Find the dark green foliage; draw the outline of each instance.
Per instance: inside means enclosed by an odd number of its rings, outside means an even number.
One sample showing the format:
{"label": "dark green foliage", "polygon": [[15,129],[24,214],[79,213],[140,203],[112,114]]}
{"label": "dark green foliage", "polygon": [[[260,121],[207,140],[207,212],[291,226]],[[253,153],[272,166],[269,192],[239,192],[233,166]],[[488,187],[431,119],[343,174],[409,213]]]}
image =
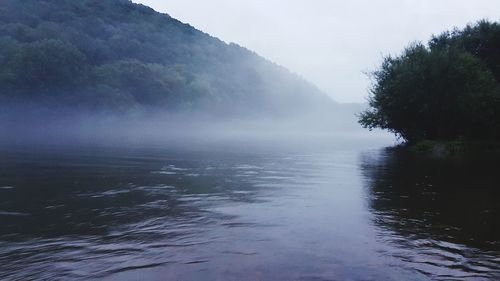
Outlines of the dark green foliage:
{"label": "dark green foliage", "polygon": [[463,50],[482,60],[498,81],[500,81],[500,23],[495,22],[493,23],[483,20],[474,25],[470,25],[462,30],[455,30],[451,32],[446,32],[431,39],[429,43],[429,48],[432,50],[447,50],[455,48],[458,48]]}
{"label": "dark green foliage", "polygon": [[432,39],[427,47],[421,44],[412,44],[398,57],[386,57],[381,67],[373,73],[374,83],[369,101],[371,108],[360,115],[360,123],[365,127],[386,129],[397,134],[409,142],[424,140],[447,140],[460,138],[470,140],[500,139],[500,87],[499,78],[500,29],[498,24],[482,21],[461,31],[447,32]]}
{"label": "dark green foliage", "polygon": [[60,93],[66,90],[70,90],[75,86],[79,86],[86,73],[86,57],[76,48],[73,45],[56,40],[43,40],[27,44],[25,43],[17,44],[16,51],[7,56],[4,61],[4,75],[2,81],[11,92],[16,93],[30,92],[33,87],[38,91],[32,94],[47,94],[51,92]]}
{"label": "dark green foliage", "polygon": [[231,112],[255,111],[279,113],[283,105],[304,109],[331,102],[315,87],[293,74],[245,49],[233,44],[229,45],[176,20],[142,5],[135,4],[127,0],[1,0],[0,5],[0,98],[7,99],[64,103],[71,106],[116,110],[138,109],[181,110],[209,109],[218,113]]}

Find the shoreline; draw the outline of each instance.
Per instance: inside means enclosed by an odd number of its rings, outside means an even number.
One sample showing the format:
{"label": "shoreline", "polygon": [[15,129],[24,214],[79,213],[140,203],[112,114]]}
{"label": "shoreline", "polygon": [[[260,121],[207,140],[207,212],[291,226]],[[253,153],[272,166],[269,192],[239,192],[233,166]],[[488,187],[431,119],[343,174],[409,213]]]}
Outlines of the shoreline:
{"label": "shoreline", "polygon": [[460,155],[474,153],[500,153],[500,141],[477,141],[455,140],[425,140],[410,144],[403,144],[401,147],[415,153],[429,155],[436,157],[444,157],[456,155]]}

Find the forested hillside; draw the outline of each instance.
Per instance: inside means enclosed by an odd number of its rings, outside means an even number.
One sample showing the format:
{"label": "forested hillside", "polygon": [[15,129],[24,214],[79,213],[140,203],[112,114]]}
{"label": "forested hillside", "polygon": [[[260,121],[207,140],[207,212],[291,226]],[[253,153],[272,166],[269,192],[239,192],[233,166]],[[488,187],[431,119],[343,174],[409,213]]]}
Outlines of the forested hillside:
{"label": "forested hillside", "polygon": [[3,103],[14,102],[50,105],[62,105],[87,111],[91,110],[125,112],[150,110],[183,111],[198,111],[202,110],[233,115],[285,114],[333,108],[336,104],[314,86],[298,76],[244,48],[234,44],[227,44],[165,14],[161,14],[148,7],[125,0],[1,0],[0,5],[0,97]]}

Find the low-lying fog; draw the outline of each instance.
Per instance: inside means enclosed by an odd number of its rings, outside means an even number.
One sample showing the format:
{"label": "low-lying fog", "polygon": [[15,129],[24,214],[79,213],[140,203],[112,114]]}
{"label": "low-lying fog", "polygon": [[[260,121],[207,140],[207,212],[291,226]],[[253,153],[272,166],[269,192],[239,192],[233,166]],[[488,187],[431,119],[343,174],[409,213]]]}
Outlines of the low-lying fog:
{"label": "low-lying fog", "polygon": [[58,144],[101,144],[108,145],[147,144],[175,142],[189,142],[194,143],[213,142],[227,140],[250,140],[302,141],[321,138],[372,136],[393,139],[391,135],[381,132],[370,132],[363,130],[357,122],[356,111],[360,106],[354,105],[341,107],[338,112],[317,112],[290,114],[279,116],[219,116],[215,113],[186,112],[180,113],[162,113],[158,112],[140,113],[76,113],[75,109],[54,107],[23,108],[17,105],[4,106],[0,113],[0,142],[5,143],[18,144],[35,143]]}

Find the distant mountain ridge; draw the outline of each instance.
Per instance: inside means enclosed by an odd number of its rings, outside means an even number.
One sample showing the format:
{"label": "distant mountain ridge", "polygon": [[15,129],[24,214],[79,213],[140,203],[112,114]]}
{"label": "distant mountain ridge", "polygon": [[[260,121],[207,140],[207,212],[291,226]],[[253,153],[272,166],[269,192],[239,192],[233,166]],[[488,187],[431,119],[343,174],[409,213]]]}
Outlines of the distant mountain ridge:
{"label": "distant mountain ridge", "polygon": [[50,105],[59,104],[86,111],[91,110],[127,111],[162,110],[174,112],[183,111],[208,111],[223,115],[294,115],[312,111],[330,111],[338,105],[316,87],[302,78],[246,49],[234,44],[229,44],[202,32],[167,15],[159,13],[148,7],[125,0],[36,0],[2,0],[0,4],[0,98],[5,101],[25,101]]}

